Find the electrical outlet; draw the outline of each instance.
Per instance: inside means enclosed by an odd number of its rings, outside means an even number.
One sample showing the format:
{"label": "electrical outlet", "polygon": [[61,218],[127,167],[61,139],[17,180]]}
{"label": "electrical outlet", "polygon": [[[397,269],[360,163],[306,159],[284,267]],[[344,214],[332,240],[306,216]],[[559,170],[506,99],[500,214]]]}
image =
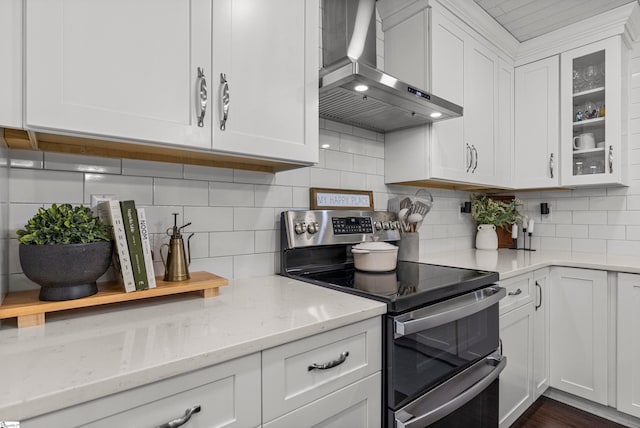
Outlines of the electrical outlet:
{"label": "electrical outlet", "polygon": [[115,199],[117,197],[113,194],[92,194],[91,197],[91,208],[94,208],[101,202]]}

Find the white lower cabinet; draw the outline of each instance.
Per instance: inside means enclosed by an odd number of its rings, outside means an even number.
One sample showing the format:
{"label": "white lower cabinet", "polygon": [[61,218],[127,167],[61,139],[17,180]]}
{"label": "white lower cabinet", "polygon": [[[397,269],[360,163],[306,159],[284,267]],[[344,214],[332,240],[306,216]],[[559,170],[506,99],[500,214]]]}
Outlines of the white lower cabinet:
{"label": "white lower cabinet", "polygon": [[184,425],[170,425],[192,428],[208,428],[257,427],[266,422],[268,427],[357,427],[376,428],[381,426],[381,386],[382,326],[380,317],[376,317],[275,347],[247,356],[80,404],[21,422],[21,428],[81,427],[102,428],[135,428],[159,426],[184,416],[189,409],[200,407]]}
{"label": "white lower cabinet", "polygon": [[260,370],[260,352],[251,355],[147,385],[81,404],[22,422],[21,428],[81,427],[102,428],[134,428],[158,426],[184,416],[186,410],[200,405],[200,411],[192,415],[185,428],[236,427],[252,427],[259,426],[261,421]]}
{"label": "white lower cabinet", "polygon": [[550,308],[550,386],[558,389],[601,404],[607,405],[608,357],[608,295],[607,272],[603,271],[562,267],[555,267],[551,269]]}
{"label": "white lower cabinet", "polygon": [[620,273],[618,277],[617,316],[618,335],[617,340],[617,409],[636,417],[640,417],[640,333],[640,310],[640,275],[636,275]]}
{"label": "white lower cabinet", "polygon": [[376,428],[381,426],[381,373],[379,372],[311,403],[283,416],[265,424],[264,428],[283,428],[312,426],[316,428],[342,428],[347,427],[370,428]]}
{"label": "white lower cabinet", "polygon": [[534,401],[549,387],[549,364],[550,358],[549,335],[549,286],[550,282],[549,273],[549,269],[545,268],[534,272],[533,277],[534,292],[533,335],[533,397]]}
{"label": "white lower cabinet", "polygon": [[500,375],[499,420],[500,427],[509,427],[533,402],[533,383],[532,379],[533,363],[534,308],[529,290],[532,283],[532,273],[501,281],[499,285],[507,289],[507,296],[500,302],[500,336],[502,347],[502,352],[507,358],[507,366]]}

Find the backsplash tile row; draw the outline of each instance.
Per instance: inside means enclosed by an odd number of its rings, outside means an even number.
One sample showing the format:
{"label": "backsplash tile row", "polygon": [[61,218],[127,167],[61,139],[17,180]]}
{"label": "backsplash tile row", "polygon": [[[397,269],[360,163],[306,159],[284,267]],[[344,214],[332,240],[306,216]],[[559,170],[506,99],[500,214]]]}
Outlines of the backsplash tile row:
{"label": "backsplash tile row", "polygon": [[[191,240],[192,261],[191,270],[208,270],[229,278],[255,276],[276,273],[279,267],[279,215],[282,210],[309,208],[309,187],[320,187],[373,190],[376,209],[385,209],[390,194],[412,195],[417,188],[402,186],[388,186],[384,184],[384,135],[334,122],[321,120],[320,144],[324,145],[318,165],[274,174],[209,167],[16,150],[9,151],[11,161],[7,229],[2,235],[8,237],[10,285],[12,291],[36,287],[22,275],[18,257],[18,244],[14,234],[39,208],[62,202],[90,205],[91,195],[112,195],[119,200],[132,199],[146,210],[154,247],[156,274],[163,271],[159,256],[160,244],[169,241],[165,231],[173,225],[173,212],[180,213],[179,221],[193,223],[184,232],[195,234]],[[469,217],[458,213],[461,202],[468,199],[468,192],[432,189],[436,203],[420,230],[423,252],[430,252],[471,248],[473,244],[474,227]]]}
{"label": "backsplash tile row", "polygon": [[9,277],[8,273],[9,269],[9,241],[8,237],[9,223],[9,179],[8,150],[0,141],[0,305],[9,288]]}

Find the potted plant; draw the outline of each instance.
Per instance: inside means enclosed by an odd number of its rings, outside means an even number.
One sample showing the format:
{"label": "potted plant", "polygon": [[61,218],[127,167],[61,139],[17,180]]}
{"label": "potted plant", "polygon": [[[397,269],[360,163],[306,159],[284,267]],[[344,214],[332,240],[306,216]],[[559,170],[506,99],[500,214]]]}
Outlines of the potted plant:
{"label": "potted plant", "polygon": [[517,210],[517,205],[521,203],[516,199],[507,202],[493,199],[485,194],[481,194],[472,196],[472,218],[478,223],[476,239],[476,249],[498,249],[498,240],[495,228],[499,227],[504,229],[515,222],[523,216]]}
{"label": "potted plant", "polygon": [[39,300],[56,301],[76,299],[97,293],[96,280],[107,271],[111,261],[112,243],[108,228],[88,207],[81,206],[73,207],[69,204],[53,205],[47,209],[42,208],[28,221],[24,228],[17,231],[19,246],[19,257],[24,274],[31,280],[41,286]]}

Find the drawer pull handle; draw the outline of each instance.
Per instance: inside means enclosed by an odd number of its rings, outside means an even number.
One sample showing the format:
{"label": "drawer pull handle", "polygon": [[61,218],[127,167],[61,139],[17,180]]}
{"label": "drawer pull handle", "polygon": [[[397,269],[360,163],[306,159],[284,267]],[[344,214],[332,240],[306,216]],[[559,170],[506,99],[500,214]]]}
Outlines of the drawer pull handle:
{"label": "drawer pull handle", "polygon": [[172,420],[165,423],[156,427],[157,428],[176,428],[181,426],[188,422],[192,415],[201,411],[201,405],[198,405],[186,410],[183,416]]}
{"label": "drawer pull handle", "polygon": [[514,296],[519,295],[523,292],[522,291],[519,287],[516,291],[512,292],[508,292],[508,295]]}
{"label": "drawer pull handle", "polygon": [[331,361],[327,363],[321,364],[313,364],[308,366],[308,371],[311,371],[315,369],[321,370],[325,370],[330,369],[344,363],[349,355],[349,353],[350,352],[346,351],[341,353],[339,358],[336,360]]}

